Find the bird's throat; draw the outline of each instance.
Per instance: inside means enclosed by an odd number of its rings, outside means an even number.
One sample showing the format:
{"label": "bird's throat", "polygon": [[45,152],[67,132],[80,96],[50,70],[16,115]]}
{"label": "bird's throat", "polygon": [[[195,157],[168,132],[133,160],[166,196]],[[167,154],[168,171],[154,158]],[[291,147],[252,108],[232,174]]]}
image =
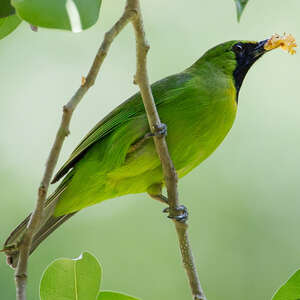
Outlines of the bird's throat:
{"label": "bird's throat", "polygon": [[248,44],[243,44],[247,46],[248,55],[242,56],[236,55],[236,67],[233,73],[236,91],[236,100],[238,103],[238,98],[240,89],[246,75],[249,70],[252,66],[264,53],[262,52],[261,54],[257,55],[255,53],[255,44],[250,43]]}
{"label": "bird's throat", "polygon": [[249,62],[249,64],[239,64],[238,60],[237,62],[237,66],[233,73],[234,80],[236,91],[236,102],[238,102],[239,92],[245,77],[250,68],[254,62]]}

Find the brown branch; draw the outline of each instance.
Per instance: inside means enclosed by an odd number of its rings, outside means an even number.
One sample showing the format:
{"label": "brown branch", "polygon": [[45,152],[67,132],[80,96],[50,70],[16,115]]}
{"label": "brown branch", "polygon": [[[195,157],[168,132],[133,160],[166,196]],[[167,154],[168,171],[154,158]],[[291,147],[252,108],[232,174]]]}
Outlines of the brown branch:
{"label": "brown branch", "polygon": [[83,77],[82,84],[71,99],[64,107],[61,123],[47,161],[46,167],[38,192],[38,197],[36,205],[19,246],[19,258],[15,273],[16,286],[17,300],[26,300],[26,294],[27,270],[28,259],[33,237],[41,222],[43,215],[43,210],[50,182],[63,144],[65,139],[69,133],[69,126],[72,115],[75,109],[87,91],[94,83],[112,42],[122,29],[129,23],[132,18],[136,14],[134,10],[131,10],[126,6],[123,14],[120,18],[106,34],[86,78]]}
{"label": "brown branch", "polygon": [[[161,162],[166,186],[168,195],[169,213],[169,217],[177,217],[180,211],[177,187],[177,174],[169,153],[165,137],[156,134],[162,129],[163,125],[160,120],[155,104],[149,82],[147,70],[147,53],[150,47],[146,40],[139,0],[127,0],[128,7],[137,12],[136,16],[132,20],[136,38],[137,64],[135,79],[135,81],[139,86],[147,115],[150,129],[154,134],[154,141],[157,152]],[[195,300],[206,300],[205,296],[201,288],[199,278],[197,273],[191,248],[187,232],[187,224],[177,221],[173,218],[178,236],[183,263],[186,270],[193,296]]]}
{"label": "brown branch", "polygon": [[195,264],[191,246],[189,241],[187,229],[188,229],[188,225],[186,223],[182,223],[177,221],[174,221],[178,237],[181,252],[184,268],[185,266],[186,271],[189,281],[192,293],[194,300],[206,300],[206,298],[203,291],[201,287],[199,278]]}

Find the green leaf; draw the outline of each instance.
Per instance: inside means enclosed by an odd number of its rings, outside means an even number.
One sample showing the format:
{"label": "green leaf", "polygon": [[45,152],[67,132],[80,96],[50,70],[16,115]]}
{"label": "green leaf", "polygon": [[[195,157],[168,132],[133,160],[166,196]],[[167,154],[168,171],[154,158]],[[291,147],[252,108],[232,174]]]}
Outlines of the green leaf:
{"label": "green leaf", "polygon": [[43,275],[40,285],[40,296],[41,300],[95,300],[99,291],[101,279],[101,266],[95,257],[91,253],[85,252],[76,259],[69,259],[65,258],[57,259],[48,266]]}
{"label": "green leaf", "polygon": [[15,10],[13,6],[11,5],[10,0],[1,0],[0,9],[0,18],[2,18],[15,14]]}
{"label": "green leaf", "polygon": [[4,38],[6,36],[16,29],[21,22],[22,21],[17,15],[13,15],[5,18],[0,18],[0,39]]}
{"label": "green leaf", "polygon": [[97,300],[138,300],[137,298],[131,297],[131,296],[119,293],[110,291],[104,291],[100,292],[98,297]]}
{"label": "green leaf", "polygon": [[300,300],[300,270],[297,270],[288,280],[275,294],[272,299],[273,300]]}
{"label": "green leaf", "polygon": [[29,23],[38,27],[53,28],[58,29],[71,30],[74,32],[79,32],[90,27],[95,24],[98,18],[101,4],[101,0],[28,0],[12,0],[12,4],[20,17]]}
{"label": "green leaf", "polygon": [[237,13],[237,19],[239,23],[242,14],[248,2],[248,0],[234,0],[236,5]]}

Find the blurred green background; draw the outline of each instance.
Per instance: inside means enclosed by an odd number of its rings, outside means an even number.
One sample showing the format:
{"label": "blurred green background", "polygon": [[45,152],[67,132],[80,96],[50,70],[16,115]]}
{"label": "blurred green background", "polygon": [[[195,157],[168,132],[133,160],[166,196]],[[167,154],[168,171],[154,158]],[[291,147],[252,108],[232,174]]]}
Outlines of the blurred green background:
{"label": "blurred green background", "polygon": [[[227,139],[208,160],[179,182],[180,199],[190,210],[190,236],[202,284],[209,300],[229,299],[234,300],[270,299],[275,290],[300,266],[300,208],[299,189],[300,151],[299,54],[293,57],[278,49],[260,60],[248,74],[240,93],[238,117]],[[86,74],[105,32],[123,11],[124,0],[103,1],[100,19],[97,25],[80,34],[39,29],[35,34],[25,22],[11,35],[0,42],[1,107],[0,111],[1,161],[0,173],[1,191],[1,221],[0,242],[4,241],[11,229],[31,211],[36,199],[36,192],[50,147],[53,141],[61,116],[61,109],[80,84],[81,76]],[[54,259],[60,257],[77,257],[84,250],[89,250],[98,257],[104,268],[103,288],[122,291],[145,300],[162,299],[191,300],[189,288],[182,265],[173,224],[161,213],[163,206],[144,195],[133,195],[108,201],[84,210],[60,228],[43,243],[30,259],[28,299],[37,300],[39,280],[45,267]],[[180,1],[152,0],[142,2],[147,36],[151,46],[149,57],[149,74],[152,82],[188,67],[209,48],[221,42],[233,39],[263,40],[273,33],[291,32],[300,41],[300,2],[295,0],[277,1],[268,0],[250,1],[239,24],[237,24],[234,1]],[[74,115],[71,126],[71,134],[65,143],[59,163],[60,166],[79,141],[95,123],[138,89],[132,84],[135,67],[135,46],[132,29],[128,27],[113,44],[96,84],[89,92]],[[4,255],[0,261],[0,299],[15,299],[13,271],[6,266]]]}

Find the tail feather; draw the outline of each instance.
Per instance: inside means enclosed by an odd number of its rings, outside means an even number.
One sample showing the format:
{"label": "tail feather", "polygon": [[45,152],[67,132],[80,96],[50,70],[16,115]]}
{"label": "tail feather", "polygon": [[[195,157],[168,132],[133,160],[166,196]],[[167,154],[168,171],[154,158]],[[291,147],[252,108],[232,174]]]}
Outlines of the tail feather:
{"label": "tail feather", "polygon": [[[76,213],[75,212],[57,217],[53,217],[54,210],[58,200],[59,200],[59,197],[65,189],[67,185],[63,182],[53,194],[48,198],[44,209],[42,221],[39,227],[33,237],[30,254],[36,249],[41,242],[59,226],[66,221]],[[5,242],[4,247],[4,251],[7,257],[7,262],[13,269],[17,266],[19,254],[18,246],[23,236],[31,216],[31,214],[14,229]]]}
{"label": "tail feather", "polygon": [[19,243],[19,239],[23,234],[26,227],[31,216],[31,214],[23,220],[10,234],[6,241],[5,240],[4,249],[11,247],[12,248],[15,243],[16,245]]}

